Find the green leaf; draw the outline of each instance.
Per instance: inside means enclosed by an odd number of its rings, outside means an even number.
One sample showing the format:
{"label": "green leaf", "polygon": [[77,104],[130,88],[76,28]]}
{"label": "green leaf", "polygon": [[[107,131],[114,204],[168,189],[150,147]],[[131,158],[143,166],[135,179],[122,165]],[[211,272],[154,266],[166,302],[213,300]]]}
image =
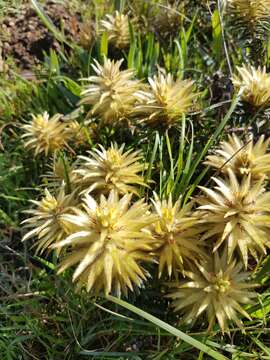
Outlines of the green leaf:
{"label": "green leaf", "polygon": [[100,44],[100,58],[107,57],[108,53],[108,35],[106,31],[102,33]]}
{"label": "green leaf", "polygon": [[218,9],[217,9],[213,12],[212,17],[212,28],[213,44],[212,48],[217,60],[218,61],[219,61],[222,54],[222,32],[220,20],[220,15]]}
{"label": "green leaf", "polygon": [[150,161],[148,167],[148,168],[146,175],[145,180],[146,184],[151,178],[151,176],[154,160],[155,160],[158,147],[160,140],[159,134],[160,133],[156,132],[155,141],[153,149],[152,149]]}

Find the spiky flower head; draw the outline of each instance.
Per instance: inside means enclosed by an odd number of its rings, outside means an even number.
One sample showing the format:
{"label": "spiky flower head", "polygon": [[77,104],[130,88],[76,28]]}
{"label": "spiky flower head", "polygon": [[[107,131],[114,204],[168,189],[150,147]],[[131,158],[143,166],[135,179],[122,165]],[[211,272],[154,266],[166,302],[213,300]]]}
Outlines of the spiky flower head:
{"label": "spiky flower head", "polygon": [[139,103],[135,109],[135,113],[141,115],[144,122],[151,126],[155,127],[168,128],[177,124],[181,119],[182,115],[190,111],[194,100],[198,96],[194,91],[194,82],[189,80],[179,80],[174,81],[173,77],[170,73],[166,75],[164,72],[160,71],[158,75],[148,79],[150,86],[149,91],[140,91],[136,93]]}
{"label": "spiky flower head", "polygon": [[116,192],[112,191],[107,198],[101,195],[99,204],[91,196],[87,195],[84,200],[83,211],[76,209],[74,215],[63,215],[62,219],[75,228],[71,235],[54,246],[54,247],[59,248],[71,247],[60,266],[59,273],[72,266],[78,264],[73,275],[73,281],[77,281],[79,288],[86,287],[87,291],[93,290],[97,293],[102,292],[106,294],[113,292],[120,296],[122,292],[126,295],[129,290],[133,291],[133,286],[141,287],[148,274],[141,266],[141,261],[148,261],[153,259],[150,253],[152,249],[152,238],[150,233],[146,229],[154,220],[154,216],[150,214],[148,205],[142,200],[137,201],[131,205],[132,194],[127,194],[120,199]]}
{"label": "spiky flower head", "polygon": [[242,265],[234,260],[228,264],[225,251],[220,257],[217,251],[212,258],[204,262],[192,267],[191,271],[186,271],[185,274],[186,279],[182,282],[170,284],[173,288],[172,293],[167,296],[173,299],[172,304],[176,311],[180,311],[185,314],[184,319],[185,322],[194,322],[201,314],[206,312],[209,325],[208,329],[211,330],[217,319],[222,332],[228,331],[228,322],[233,321],[238,327],[243,328],[243,324],[238,315],[251,319],[249,315],[243,308],[243,305],[253,303],[253,299],[257,296],[255,292],[249,289],[254,288],[254,284],[248,283],[249,273],[241,271]]}
{"label": "spiky flower head", "polygon": [[91,64],[96,74],[95,76],[91,76],[87,79],[83,79],[89,83],[81,93],[82,99],[80,104],[93,105],[92,109],[88,112],[87,117],[91,115],[100,115],[105,124],[116,125],[123,120],[127,119],[132,111],[136,100],[134,93],[140,89],[141,85],[139,81],[134,79],[134,70],[130,69],[121,71],[120,69],[123,59],[115,62],[105,58],[103,66],[94,60],[95,64]]}
{"label": "spiky flower head", "polygon": [[204,187],[201,188],[205,195],[198,198],[198,202],[201,206],[198,209],[202,211],[201,215],[202,223],[205,224],[207,230],[202,239],[215,238],[214,253],[223,244],[228,245],[228,261],[231,261],[233,255],[237,249],[246,268],[248,265],[248,256],[249,252],[258,262],[258,254],[266,254],[266,247],[270,247],[270,192],[266,192],[263,186],[263,179],[259,180],[255,184],[251,184],[251,173],[247,176],[243,177],[242,181],[238,181],[233,171],[228,169],[229,180],[224,180],[216,178],[212,178],[217,185],[214,190]]}
{"label": "spiky flower head", "polygon": [[62,114],[56,114],[50,119],[48,112],[42,113],[44,114],[32,115],[33,121],[29,124],[23,125],[22,127],[25,132],[22,136],[22,138],[26,138],[25,147],[34,150],[34,155],[36,156],[44,152],[47,157],[48,154],[64,148],[69,146],[67,145],[68,135],[64,132],[66,125],[60,121]]}
{"label": "spiky flower head", "polygon": [[89,152],[89,157],[83,156],[79,156],[81,163],[77,170],[74,171],[79,176],[78,185],[82,187],[84,191],[89,193],[95,190],[101,191],[103,193],[107,193],[114,190],[122,194],[130,192],[138,195],[138,185],[147,186],[141,174],[146,165],[141,162],[142,158],[142,155],[140,151],[133,151],[131,149],[124,152],[124,143],[119,148],[117,144],[113,144],[107,149],[100,145],[99,148]]}
{"label": "spiky flower head", "polygon": [[166,271],[170,278],[173,273],[175,277],[179,271],[183,271],[186,266],[191,263],[196,261],[204,255],[199,239],[199,229],[195,226],[198,221],[196,217],[192,215],[191,209],[192,205],[190,204],[181,207],[181,198],[173,204],[171,194],[168,200],[160,200],[155,193],[153,202],[154,214],[157,214],[158,218],[156,222],[152,227],[152,233],[156,242],[156,250],[155,252],[159,258],[159,277]]}
{"label": "spiky flower head", "polygon": [[246,142],[242,141],[237,135],[233,134],[232,137],[230,134],[228,141],[223,141],[219,149],[215,150],[215,154],[207,156],[206,164],[215,168],[219,169],[222,173],[226,174],[229,168],[240,178],[251,173],[251,179],[255,181],[262,178],[268,177],[270,173],[270,153],[266,153],[270,142],[270,138],[266,140],[263,134],[254,145],[253,137]]}
{"label": "spiky flower head", "polygon": [[244,26],[248,31],[257,32],[269,28],[270,14],[270,0],[227,0],[227,7],[228,11],[233,18],[239,26]]}
{"label": "spiky flower head", "polygon": [[36,252],[42,253],[49,250],[49,246],[62,240],[68,233],[68,226],[61,217],[63,213],[67,213],[71,208],[77,204],[73,194],[65,195],[64,185],[62,186],[59,191],[57,196],[52,195],[46,188],[45,193],[40,201],[32,200],[31,202],[36,205],[36,209],[26,210],[25,213],[33,215],[22,222],[28,228],[33,228],[25,234],[22,240],[23,241],[33,238],[37,238],[35,245],[36,247]]}
{"label": "spiky flower head", "polygon": [[264,67],[262,68],[260,67],[256,69],[255,67],[249,65],[245,65],[241,67],[237,67],[238,75],[235,74],[232,78],[232,81],[236,91],[242,90],[242,93],[241,97],[243,101],[255,107],[255,108],[262,107],[266,108],[270,106],[270,74],[266,72],[266,68]]}
{"label": "spiky flower head", "polygon": [[129,19],[127,15],[119,13],[117,10],[113,15],[109,14],[106,15],[106,20],[101,20],[100,24],[101,26],[101,30],[100,28],[101,33],[106,32],[108,36],[108,40],[114,47],[118,49],[122,49],[126,48],[129,44],[130,40],[129,27]]}

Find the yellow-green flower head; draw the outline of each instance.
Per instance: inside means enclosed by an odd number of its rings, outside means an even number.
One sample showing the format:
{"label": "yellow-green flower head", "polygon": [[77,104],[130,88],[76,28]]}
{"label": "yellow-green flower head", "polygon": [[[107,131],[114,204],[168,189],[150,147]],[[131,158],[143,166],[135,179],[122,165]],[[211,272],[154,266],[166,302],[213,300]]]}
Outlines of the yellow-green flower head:
{"label": "yellow-green flower head", "polygon": [[200,187],[206,195],[198,198],[198,202],[201,206],[197,209],[201,210],[202,223],[206,226],[207,230],[202,239],[207,239],[213,237],[218,240],[215,241],[214,252],[223,244],[227,244],[228,248],[228,261],[230,261],[236,249],[240,255],[246,269],[248,265],[248,258],[249,252],[258,262],[258,254],[266,254],[266,248],[270,246],[270,192],[266,192],[263,186],[263,178],[254,184],[251,183],[251,174],[244,177],[240,183],[237,179],[232,169],[228,169],[229,180],[224,180],[212,177],[217,186],[213,190],[205,187]]}
{"label": "yellow-green flower head", "polygon": [[99,149],[97,148],[92,151],[89,151],[89,157],[83,156],[78,157],[81,161],[80,165],[77,170],[73,171],[79,176],[77,183],[84,191],[89,193],[95,190],[105,193],[115,190],[122,194],[130,192],[138,195],[138,186],[147,186],[141,174],[145,168],[145,165],[141,161],[143,157],[140,151],[133,151],[131,149],[124,152],[124,143],[119,148],[117,144],[112,144],[107,150],[103,146],[99,145]]}
{"label": "yellow-green flower head", "polygon": [[101,26],[100,33],[106,32],[108,36],[108,40],[115,48],[122,49],[126,48],[129,44],[130,40],[129,27],[129,19],[127,15],[122,14],[117,11],[112,15],[108,14],[106,16],[106,20],[101,20],[100,24]]}
{"label": "yellow-green flower head", "polygon": [[74,198],[73,194],[65,195],[64,186],[62,186],[59,191],[58,195],[55,198],[46,188],[45,191],[44,197],[39,201],[32,200],[31,202],[36,205],[36,209],[26,210],[25,212],[32,215],[31,217],[23,221],[27,228],[33,228],[25,234],[22,240],[23,241],[27,240],[33,237],[37,239],[35,244],[37,253],[42,253],[49,250],[49,246],[62,240],[68,233],[68,227],[64,220],[61,217],[63,213],[70,211],[71,207],[77,204],[76,200]]}
{"label": "yellow-green flower head", "polygon": [[268,21],[270,18],[270,0],[227,0],[228,6],[228,12],[230,12],[238,18],[241,22],[245,22],[246,25],[253,28],[265,21]]}
{"label": "yellow-green flower head", "polygon": [[204,255],[199,239],[199,230],[195,226],[198,221],[196,217],[192,215],[191,208],[191,203],[181,208],[181,198],[173,204],[171,194],[168,200],[160,200],[155,193],[153,202],[154,214],[157,214],[158,218],[156,222],[152,227],[152,233],[156,241],[156,250],[155,252],[159,259],[159,277],[166,271],[171,278],[172,274],[177,275],[177,272],[185,270],[183,269],[189,264],[196,261]]}
{"label": "yellow-green flower head", "polygon": [[59,273],[72,266],[77,264],[72,280],[77,282],[79,288],[86,287],[86,291],[103,292],[106,294],[113,292],[120,296],[122,292],[126,295],[129,290],[133,291],[134,285],[141,287],[148,274],[141,266],[141,261],[152,261],[152,257],[151,253],[153,240],[150,232],[146,230],[156,218],[150,214],[148,205],[141,200],[131,204],[132,194],[127,194],[120,199],[116,192],[112,191],[107,198],[101,195],[99,204],[91,196],[87,195],[84,200],[84,211],[77,209],[74,215],[63,215],[62,219],[70,224],[71,228],[71,235],[54,246],[56,248],[61,248],[69,247],[69,251],[60,265]]}
{"label": "yellow-green flower head", "polygon": [[22,136],[22,138],[26,138],[25,147],[34,150],[34,155],[36,156],[43,153],[48,157],[48,154],[64,148],[68,146],[67,141],[68,137],[64,130],[65,130],[66,125],[60,121],[62,114],[56,114],[51,118],[49,118],[49,115],[46,111],[42,114],[36,115],[32,115],[33,121],[29,124],[21,126],[25,132]]}
{"label": "yellow-green flower head", "polygon": [[229,321],[235,322],[238,327],[242,328],[243,324],[238,315],[250,318],[249,314],[241,307],[246,304],[252,304],[252,299],[257,296],[255,292],[250,290],[255,285],[247,283],[249,274],[246,272],[241,271],[242,264],[235,261],[228,263],[226,257],[226,252],[221,256],[216,252],[212,258],[204,262],[192,267],[192,271],[185,271],[185,280],[181,282],[171,284],[172,289],[172,293],[167,296],[173,299],[172,304],[176,311],[181,311],[184,315],[184,321],[194,323],[201,314],[206,313],[209,325],[208,329],[211,330],[217,320],[222,332],[229,331],[228,324]]}
{"label": "yellow-green flower head", "polygon": [[189,80],[178,80],[174,81],[173,76],[160,71],[158,75],[148,79],[150,86],[149,91],[138,91],[136,94],[139,103],[135,109],[135,113],[141,116],[144,122],[149,125],[155,127],[168,128],[177,124],[181,119],[182,115],[188,113],[192,107],[194,99],[198,96],[194,91],[194,82]]}
{"label": "yellow-green flower head", "polygon": [[133,110],[136,99],[134,93],[140,89],[141,85],[139,81],[134,79],[134,70],[120,70],[123,59],[115,62],[105,58],[103,66],[94,60],[95,64],[91,64],[96,74],[97,75],[84,79],[90,84],[86,84],[84,89],[81,94],[82,99],[79,104],[92,105],[92,109],[88,112],[87,117],[94,115],[99,115],[105,124],[116,125],[123,120],[127,119]]}
{"label": "yellow-green flower head", "polygon": [[267,151],[270,142],[270,138],[266,140],[263,134],[254,145],[253,137],[244,143],[238,136],[234,134],[231,136],[229,135],[228,141],[223,141],[219,149],[216,150],[214,155],[209,155],[205,164],[213,167],[219,169],[222,173],[226,174],[229,168],[240,178],[251,173],[251,180],[255,180],[268,177],[270,173],[270,155]]}
{"label": "yellow-green flower head", "polygon": [[247,64],[242,67],[237,67],[238,75],[235,74],[232,78],[233,85],[236,91],[242,90],[242,94],[241,97],[243,101],[255,107],[255,108],[262,107],[266,108],[270,106],[270,74],[266,72],[266,67],[260,68],[262,67],[256,68]]}

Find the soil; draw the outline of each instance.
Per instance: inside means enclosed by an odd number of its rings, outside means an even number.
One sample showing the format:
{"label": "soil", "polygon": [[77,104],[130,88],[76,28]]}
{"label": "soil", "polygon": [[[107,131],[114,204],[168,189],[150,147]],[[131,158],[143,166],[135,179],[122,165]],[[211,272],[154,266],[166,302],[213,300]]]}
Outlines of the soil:
{"label": "soil", "polygon": [[[30,69],[44,59],[44,52],[48,53],[51,48],[56,50],[60,48],[59,42],[55,40],[53,35],[43,24],[34,10],[28,2],[20,6],[19,11],[8,13],[0,23],[0,48],[2,48],[2,56],[4,60],[11,56],[19,67],[24,70]],[[46,13],[58,29],[64,32],[65,37],[69,40],[77,41],[80,29],[80,14],[71,13],[67,5],[63,5],[52,1],[47,1],[43,8]]]}

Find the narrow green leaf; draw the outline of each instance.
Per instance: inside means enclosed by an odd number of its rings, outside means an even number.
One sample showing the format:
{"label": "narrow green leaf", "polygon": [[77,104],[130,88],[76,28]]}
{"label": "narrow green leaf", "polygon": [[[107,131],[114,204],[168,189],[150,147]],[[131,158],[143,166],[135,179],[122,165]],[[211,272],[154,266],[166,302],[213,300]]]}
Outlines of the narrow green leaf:
{"label": "narrow green leaf", "polygon": [[217,9],[213,12],[212,17],[212,30],[213,44],[212,48],[217,60],[218,61],[219,61],[222,54],[222,31],[220,22],[220,18],[218,9]]}
{"label": "narrow green leaf", "polygon": [[148,168],[145,179],[146,183],[151,179],[151,175],[154,161],[155,160],[157,151],[158,145],[160,141],[159,134],[160,133],[156,132],[155,141],[151,156],[150,161],[148,167]]}
{"label": "narrow green leaf", "polygon": [[104,57],[103,56],[107,57],[108,53],[108,35],[106,31],[102,33],[100,44],[100,58]]}

